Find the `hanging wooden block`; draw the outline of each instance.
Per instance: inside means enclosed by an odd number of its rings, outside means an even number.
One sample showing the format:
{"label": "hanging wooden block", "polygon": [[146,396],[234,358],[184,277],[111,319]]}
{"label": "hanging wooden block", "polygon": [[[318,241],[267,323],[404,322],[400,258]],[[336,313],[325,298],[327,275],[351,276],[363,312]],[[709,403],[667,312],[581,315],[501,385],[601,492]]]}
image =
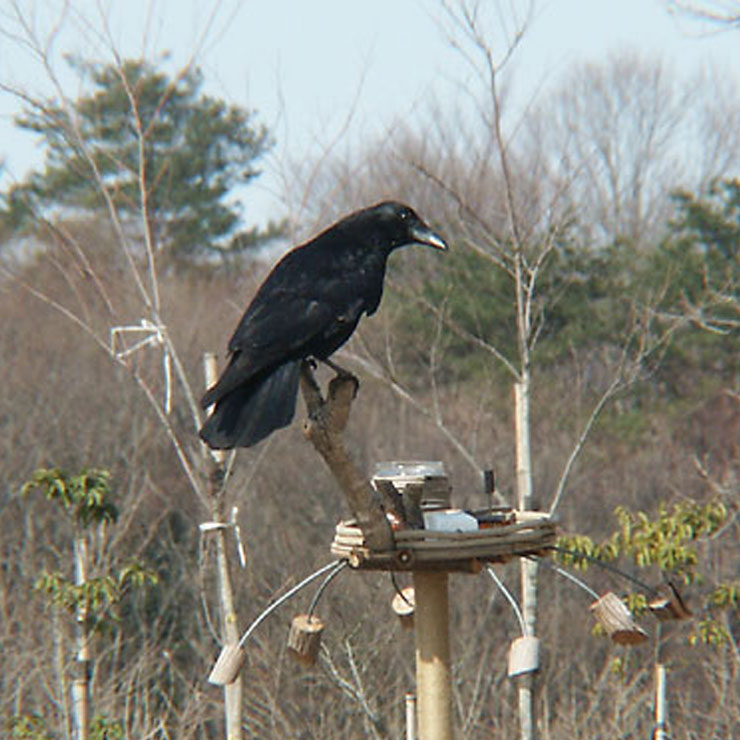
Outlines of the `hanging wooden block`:
{"label": "hanging wooden block", "polygon": [[316,615],[299,614],[292,621],[288,638],[288,648],[291,655],[307,666],[313,666],[317,660],[324,624]]}
{"label": "hanging wooden block", "polygon": [[228,644],[223,647],[219,656],[208,678],[209,683],[223,686],[234,682],[236,679],[246,659],[246,651],[237,644]]}
{"label": "hanging wooden block", "polygon": [[673,584],[668,583],[665,588],[661,589],[665,595],[658,596],[650,601],[648,606],[651,611],[660,621],[679,620],[689,619],[693,614],[688,608],[680,594]]}
{"label": "hanging wooden block", "polygon": [[605,629],[613,641],[619,644],[638,644],[648,639],[647,633],[636,623],[632,614],[622,600],[612,592],[608,592],[590,606],[596,619]]}
{"label": "hanging wooden block", "polygon": [[508,674],[509,678],[524,674],[538,671],[540,666],[539,659],[539,652],[540,640],[535,636],[522,636],[512,641],[509,651],[508,658]]}
{"label": "hanging wooden block", "polygon": [[392,608],[399,618],[401,625],[406,629],[413,628],[414,624],[415,595],[413,586],[407,586],[394,596],[392,603]]}

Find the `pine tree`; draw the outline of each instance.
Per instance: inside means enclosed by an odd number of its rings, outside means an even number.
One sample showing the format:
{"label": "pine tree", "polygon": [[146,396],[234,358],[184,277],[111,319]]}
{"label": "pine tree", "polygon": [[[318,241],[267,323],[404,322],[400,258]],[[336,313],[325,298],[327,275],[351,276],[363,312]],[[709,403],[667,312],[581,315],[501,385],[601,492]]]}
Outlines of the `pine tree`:
{"label": "pine tree", "polygon": [[244,249],[279,234],[280,225],[270,224],[266,230],[244,229],[241,209],[232,200],[235,189],[248,185],[260,174],[255,164],[273,145],[266,127],[254,123],[254,113],[202,93],[203,75],[195,68],[173,78],[143,60],[126,60],[118,64],[101,64],[72,60],[87,88],[76,101],[35,101],[16,120],[17,126],[41,136],[46,148],[46,166],[4,194],[0,219],[0,233],[7,237],[29,227],[35,219],[53,213],[72,214],[117,211],[127,228],[140,230],[144,213],[157,251],[176,257],[201,257],[215,250]]}

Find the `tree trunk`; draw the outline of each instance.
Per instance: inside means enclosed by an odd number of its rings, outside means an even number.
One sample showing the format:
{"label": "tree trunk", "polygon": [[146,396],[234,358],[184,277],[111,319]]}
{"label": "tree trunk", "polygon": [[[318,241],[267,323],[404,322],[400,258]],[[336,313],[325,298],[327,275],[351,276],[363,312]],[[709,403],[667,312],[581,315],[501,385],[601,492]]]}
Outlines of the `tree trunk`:
{"label": "tree trunk", "polygon": [[[90,685],[91,653],[89,641],[89,636],[86,624],[88,616],[87,609],[83,604],[78,604],[75,628],[75,634],[77,651],[76,664],[76,673],[72,688],[72,706],[74,725],[74,732],[76,740],[87,740],[89,735],[90,701]],[[84,585],[87,579],[87,543],[83,536],[77,536],[74,542],[75,562],[75,579],[77,587]]]}
{"label": "tree trunk", "polygon": [[55,667],[58,683],[59,681],[59,698],[58,703],[62,709],[63,715],[64,737],[67,740],[73,739],[73,726],[68,699],[69,693],[66,671],[66,659],[65,655],[66,645],[66,638],[58,609],[52,609],[54,645]]}

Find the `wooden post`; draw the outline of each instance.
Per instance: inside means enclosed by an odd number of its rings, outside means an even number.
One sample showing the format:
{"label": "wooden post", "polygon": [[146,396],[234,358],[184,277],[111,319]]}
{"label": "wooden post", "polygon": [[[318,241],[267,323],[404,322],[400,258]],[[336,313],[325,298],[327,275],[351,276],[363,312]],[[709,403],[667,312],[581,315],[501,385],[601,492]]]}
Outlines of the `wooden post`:
{"label": "wooden post", "polygon": [[[225,646],[236,646],[239,641],[239,632],[226,545],[226,530],[222,527],[215,530],[213,535],[216,539],[218,584],[222,622],[222,638]],[[208,491],[212,508],[211,514],[214,522],[221,522],[224,518],[222,487],[226,454],[223,450],[207,450],[208,468]],[[241,677],[237,675],[234,680],[224,686],[226,733],[227,740],[242,740],[242,722],[243,686]],[[212,353],[204,353],[204,367],[206,387],[210,387],[216,382],[218,375],[216,355]]]}
{"label": "wooden post", "polygon": [[443,571],[414,571],[413,576],[415,599],[415,621],[417,696],[419,740],[452,740],[451,666],[450,661],[449,626],[448,574]]}

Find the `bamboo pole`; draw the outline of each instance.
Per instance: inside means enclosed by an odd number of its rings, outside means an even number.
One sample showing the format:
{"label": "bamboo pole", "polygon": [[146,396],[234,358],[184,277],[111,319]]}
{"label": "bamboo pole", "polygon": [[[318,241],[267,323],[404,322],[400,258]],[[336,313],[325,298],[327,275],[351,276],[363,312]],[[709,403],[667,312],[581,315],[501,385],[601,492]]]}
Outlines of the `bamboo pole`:
{"label": "bamboo pole", "polygon": [[416,723],[416,698],[413,692],[407,692],[405,698],[406,722],[406,740],[417,740]]}
{"label": "bamboo pole", "polygon": [[417,698],[419,740],[452,740],[451,666],[450,662],[448,576],[446,572],[414,571],[413,576],[415,599],[415,619]]}
{"label": "bamboo pole", "polygon": [[[222,527],[212,533],[215,538],[219,596],[222,619],[222,638],[225,646],[236,646],[239,641],[239,629],[235,606],[228,555],[226,547],[226,529]],[[242,721],[243,685],[241,677],[237,676],[234,680],[224,686],[226,740],[242,740]],[[221,450],[210,450],[208,454],[208,491],[212,508],[211,515],[214,522],[221,522],[224,518],[222,485],[226,453]],[[204,353],[204,367],[206,387],[210,387],[217,381],[218,373],[216,356],[212,353]]]}
{"label": "bamboo pole", "polygon": [[[222,634],[225,645],[236,645],[239,640],[239,631],[230,574],[229,564],[226,549],[226,533],[223,528],[215,532],[217,551],[217,565],[219,576],[218,581],[222,620]],[[235,680],[224,687],[225,703],[226,736],[227,740],[242,740],[241,724],[243,685],[242,679],[239,675]],[[214,514],[224,514],[219,511],[214,511]]]}
{"label": "bamboo pole", "polygon": [[656,663],[655,668],[655,721],[654,740],[667,740],[668,736],[667,727],[666,688],[666,672],[665,665],[661,663]]}
{"label": "bamboo pole", "polygon": [[[530,389],[528,373],[523,373],[522,380],[514,385],[515,404],[516,473],[517,477],[518,506],[519,510],[531,510],[533,506],[531,450],[530,445]],[[521,585],[521,606],[525,628],[525,634],[532,636],[536,634],[537,590],[538,566],[536,560],[523,558],[520,563]],[[517,677],[518,685],[520,729],[521,740],[531,740],[535,737],[533,692],[534,688],[534,672],[529,672]]]}

